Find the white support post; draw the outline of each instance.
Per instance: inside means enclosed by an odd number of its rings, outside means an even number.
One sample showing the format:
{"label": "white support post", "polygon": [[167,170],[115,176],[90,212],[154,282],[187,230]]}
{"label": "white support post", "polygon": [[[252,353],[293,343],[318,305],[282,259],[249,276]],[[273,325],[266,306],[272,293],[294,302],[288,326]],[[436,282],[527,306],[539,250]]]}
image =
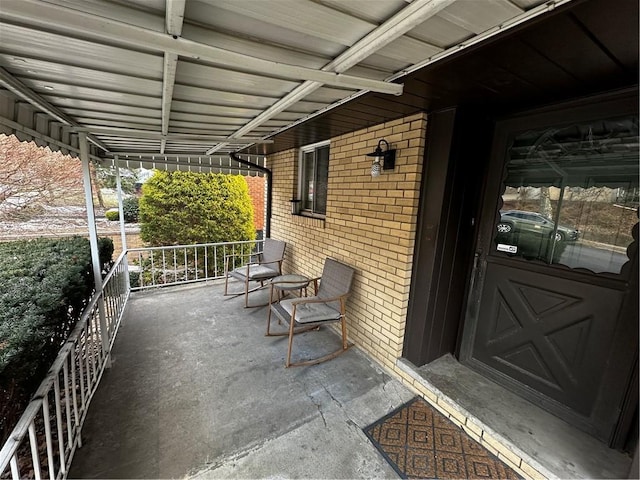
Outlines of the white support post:
{"label": "white support post", "polygon": [[126,253],[128,249],[127,244],[125,229],[125,221],[123,207],[123,197],[122,193],[121,182],[120,169],[117,154],[114,157],[116,168],[117,193],[118,199],[118,203],[120,224],[120,228],[122,251],[125,252],[125,269],[126,285],[130,285],[129,280],[128,257],[127,259]]}
{"label": "white support post", "polygon": [[106,368],[110,368],[110,356],[109,347],[110,343],[109,334],[106,321],[104,298],[101,294],[103,289],[101,269],[99,254],[97,230],[95,220],[94,207],[91,183],[88,142],[86,132],[78,132],[80,152],[80,157],[82,162],[83,178],[88,224],[93,269],[94,273],[95,294],[100,296],[98,303],[102,346],[105,356]]}

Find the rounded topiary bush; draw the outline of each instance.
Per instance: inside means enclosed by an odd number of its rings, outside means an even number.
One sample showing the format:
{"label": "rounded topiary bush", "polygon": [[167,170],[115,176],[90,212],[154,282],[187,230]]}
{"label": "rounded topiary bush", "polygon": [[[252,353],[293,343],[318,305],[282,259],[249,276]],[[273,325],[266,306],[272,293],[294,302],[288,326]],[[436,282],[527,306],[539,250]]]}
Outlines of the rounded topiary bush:
{"label": "rounded topiary bush", "polygon": [[116,208],[112,208],[105,211],[105,217],[110,221],[115,221],[119,220],[119,210]]}
{"label": "rounded topiary bush", "polygon": [[140,230],[142,240],[154,246],[255,240],[255,231],[253,217],[253,208],[246,180],[240,175],[206,174],[187,172],[170,172],[158,171],[143,185],[143,194],[139,202]]}

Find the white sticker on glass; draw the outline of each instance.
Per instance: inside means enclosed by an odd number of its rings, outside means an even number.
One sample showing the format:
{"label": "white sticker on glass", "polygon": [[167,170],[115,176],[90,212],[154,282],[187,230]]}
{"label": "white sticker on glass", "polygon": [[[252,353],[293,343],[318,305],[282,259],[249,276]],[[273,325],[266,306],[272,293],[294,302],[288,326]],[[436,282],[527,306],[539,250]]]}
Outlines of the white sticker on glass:
{"label": "white sticker on glass", "polygon": [[497,246],[497,250],[500,251],[510,253],[517,253],[517,246],[513,245],[502,244],[498,244]]}

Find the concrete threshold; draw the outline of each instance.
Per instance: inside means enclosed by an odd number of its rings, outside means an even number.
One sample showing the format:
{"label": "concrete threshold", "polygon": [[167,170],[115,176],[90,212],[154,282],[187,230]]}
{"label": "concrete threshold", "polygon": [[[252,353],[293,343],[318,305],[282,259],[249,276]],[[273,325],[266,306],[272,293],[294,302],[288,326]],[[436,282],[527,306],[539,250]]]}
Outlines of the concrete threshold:
{"label": "concrete threshold", "polygon": [[523,398],[509,391],[461,364],[452,355],[446,355],[427,365],[418,368],[403,358],[397,362],[397,367],[415,380],[414,385],[433,403],[469,434],[508,464],[527,477],[572,479],[579,478],[627,478],[633,461],[630,456],[609,448],[604,444]]}

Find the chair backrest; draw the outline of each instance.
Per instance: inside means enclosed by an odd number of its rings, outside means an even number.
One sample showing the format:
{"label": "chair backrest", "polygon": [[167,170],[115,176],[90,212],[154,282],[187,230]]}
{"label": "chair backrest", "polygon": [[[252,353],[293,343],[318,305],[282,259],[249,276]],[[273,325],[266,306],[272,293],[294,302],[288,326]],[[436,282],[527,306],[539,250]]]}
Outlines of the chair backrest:
{"label": "chair backrest", "polygon": [[281,263],[279,264],[284,258],[286,243],[283,241],[266,238],[264,244],[262,255],[262,262],[265,262],[264,265],[280,272]]}
{"label": "chair backrest", "polygon": [[[331,258],[326,258],[324,265],[317,296],[320,298],[332,298],[350,293],[355,270],[351,267]],[[334,307],[339,309],[339,302],[336,302]]]}

